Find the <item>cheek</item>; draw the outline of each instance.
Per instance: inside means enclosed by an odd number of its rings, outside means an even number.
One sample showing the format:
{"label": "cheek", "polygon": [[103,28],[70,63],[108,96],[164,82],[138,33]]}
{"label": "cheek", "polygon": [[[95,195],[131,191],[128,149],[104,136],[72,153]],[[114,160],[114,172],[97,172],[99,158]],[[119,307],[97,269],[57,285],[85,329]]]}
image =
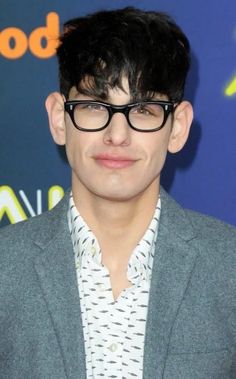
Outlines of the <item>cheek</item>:
{"label": "cheek", "polygon": [[96,141],[93,140],[96,136],[91,133],[87,133],[69,128],[67,132],[66,141],[66,149],[68,160],[72,169],[76,169],[77,170],[86,165],[88,159],[91,155],[91,153],[96,145]]}
{"label": "cheek", "polygon": [[150,165],[158,170],[159,170],[163,167],[168,149],[169,135],[168,133],[162,133],[162,135],[157,135],[151,140],[150,140],[149,144],[146,149],[150,161]]}
{"label": "cheek", "polygon": [[69,162],[72,168],[81,160],[83,143],[83,138],[80,138],[80,136],[78,132],[77,134],[77,130],[73,130],[70,126],[68,129],[67,127],[66,140],[66,151],[68,159]]}

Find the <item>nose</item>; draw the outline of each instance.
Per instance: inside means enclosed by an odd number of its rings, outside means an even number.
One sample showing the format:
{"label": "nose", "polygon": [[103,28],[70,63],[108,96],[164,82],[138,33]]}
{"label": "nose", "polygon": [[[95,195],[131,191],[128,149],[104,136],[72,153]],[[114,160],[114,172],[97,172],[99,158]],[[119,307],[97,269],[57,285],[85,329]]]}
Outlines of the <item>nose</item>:
{"label": "nose", "polygon": [[106,129],[104,131],[104,143],[107,144],[111,144],[116,146],[123,145],[129,145],[130,141],[131,129],[129,126],[126,118],[125,115],[120,112],[115,112],[112,117],[110,123]]}

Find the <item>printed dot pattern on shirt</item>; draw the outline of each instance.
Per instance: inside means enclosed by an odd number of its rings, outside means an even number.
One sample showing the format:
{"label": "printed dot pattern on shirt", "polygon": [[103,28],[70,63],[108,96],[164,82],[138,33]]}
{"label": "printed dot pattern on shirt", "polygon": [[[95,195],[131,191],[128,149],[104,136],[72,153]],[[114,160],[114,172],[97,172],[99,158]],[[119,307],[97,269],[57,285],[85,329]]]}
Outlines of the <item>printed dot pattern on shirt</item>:
{"label": "printed dot pattern on shirt", "polygon": [[118,298],[114,301],[111,285],[109,271],[102,263],[102,253],[96,238],[75,207],[72,194],[69,201],[68,220],[75,256],[75,263],[80,301],[84,336],[86,360],[86,378],[117,378],[121,379],[142,378],[145,331],[150,283],[156,241],[157,237],[161,203],[159,198],[155,211],[154,216],[145,234],[132,253],[127,268],[127,277],[132,285],[128,288],[122,291]]}

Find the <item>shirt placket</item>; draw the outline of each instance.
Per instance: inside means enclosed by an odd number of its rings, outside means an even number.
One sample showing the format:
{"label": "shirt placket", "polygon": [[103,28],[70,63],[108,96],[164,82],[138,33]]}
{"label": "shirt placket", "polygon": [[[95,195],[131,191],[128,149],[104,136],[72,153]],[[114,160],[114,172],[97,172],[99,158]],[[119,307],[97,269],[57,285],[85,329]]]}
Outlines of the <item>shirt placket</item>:
{"label": "shirt placket", "polygon": [[123,357],[125,353],[125,338],[127,334],[133,302],[134,292],[133,288],[130,288],[123,291],[120,295],[117,300],[110,304],[109,305],[109,327],[107,330],[106,339],[106,343],[104,351],[104,372],[107,372],[106,377],[117,378],[122,378],[123,361]]}
{"label": "shirt placket", "polygon": [[[91,348],[93,377],[96,378],[102,376],[105,370],[105,361],[106,359],[105,354],[109,346],[107,333],[109,328],[110,320],[110,309],[109,305],[113,303],[113,299],[108,270],[91,256],[88,262],[88,270],[93,273],[90,277],[90,287],[95,290],[87,297],[87,306],[86,310],[88,317],[88,323],[90,330],[90,342]],[[114,350],[114,346],[110,346],[110,350]]]}

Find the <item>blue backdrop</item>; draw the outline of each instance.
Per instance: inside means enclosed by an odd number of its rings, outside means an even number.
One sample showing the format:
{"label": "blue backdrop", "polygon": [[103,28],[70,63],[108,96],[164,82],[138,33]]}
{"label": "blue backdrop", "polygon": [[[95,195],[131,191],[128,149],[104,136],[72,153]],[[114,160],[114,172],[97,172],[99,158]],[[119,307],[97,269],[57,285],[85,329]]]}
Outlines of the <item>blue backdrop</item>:
{"label": "blue backdrop", "polygon": [[185,97],[194,104],[195,118],[189,142],[181,153],[168,157],[162,180],[164,187],[184,206],[219,218],[236,225],[236,177],[236,125],[235,121],[236,111],[236,2],[227,0],[218,2],[214,0],[191,2],[187,0],[170,0],[116,1],[48,0],[43,1],[33,0],[0,0],[0,86],[1,90],[0,117],[0,225],[17,222],[39,213],[53,206],[63,194],[64,190],[70,185],[70,171],[65,160],[64,152],[55,146],[49,132],[44,102],[48,93],[58,89],[57,72],[57,64],[54,52],[56,35],[65,20],[103,8],[108,9],[131,5],[146,9],[155,9],[170,13],[189,37],[192,47],[192,68],[188,78]]}

